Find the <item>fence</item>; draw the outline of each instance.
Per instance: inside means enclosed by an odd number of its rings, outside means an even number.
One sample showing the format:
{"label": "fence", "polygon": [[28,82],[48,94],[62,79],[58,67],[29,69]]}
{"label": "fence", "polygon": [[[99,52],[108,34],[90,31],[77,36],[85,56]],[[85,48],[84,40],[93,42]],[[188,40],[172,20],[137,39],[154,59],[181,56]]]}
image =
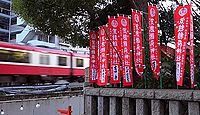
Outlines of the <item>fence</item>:
{"label": "fence", "polygon": [[199,110],[200,92],[199,90],[188,90],[166,89],[135,89],[115,88],[86,88],[84,93],[85,97],[85,111],[84,109],[85,115],[198,115],[200,114]]}

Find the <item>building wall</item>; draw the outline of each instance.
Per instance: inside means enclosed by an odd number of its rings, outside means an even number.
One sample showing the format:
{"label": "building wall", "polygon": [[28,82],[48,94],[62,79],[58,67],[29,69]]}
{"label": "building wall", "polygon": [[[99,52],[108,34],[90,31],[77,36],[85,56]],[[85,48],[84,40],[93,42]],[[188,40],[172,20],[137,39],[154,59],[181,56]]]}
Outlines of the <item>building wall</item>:
{"label": "building wall", "polygon": [[[72,115],[83,115],[84,111],[84,100],[83,96],[79,95],[80,96],[71,96],[73,97],[68,96],[56,98],[43,99],[29,100],[16,101],[6,102],[0,102],[0,106],[3,111],[4,111],[4,115],[62,115],[57,112],[58,109],[64,109],[66,110],[70,105],[72,108]],[[36,106],[39,102],[40,107],[37,108]],[[20,108],[23,104],[23,110],[20,110]]]}
{"label": "building wall", "polygon": [[8,37],[9,39],[9,30],[10,16],[11,18],[10,13],[10,4],[9,2],[5,2],[4,0],[2,1],[0,1],[0,41],[4,41],[8,42],[9,41]]}

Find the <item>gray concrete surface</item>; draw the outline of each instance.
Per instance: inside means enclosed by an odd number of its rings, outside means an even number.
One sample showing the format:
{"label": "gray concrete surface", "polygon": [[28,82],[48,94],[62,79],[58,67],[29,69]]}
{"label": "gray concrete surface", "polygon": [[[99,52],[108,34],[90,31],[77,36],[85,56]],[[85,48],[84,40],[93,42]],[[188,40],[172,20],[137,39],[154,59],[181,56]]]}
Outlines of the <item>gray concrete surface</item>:
{"label": "gray concrete surface", "polygon": [[[0,104],[0,110],[1,108],[4,112],[4,115],[62,115],[57,112],[58,109],[66,109],[69,107],[67,106],[72,106],[72,115],[83,115],[84,111],[84,97],[80,95],[78,96],[65,96],[57,98],[53,97],[55,98],[32,99],[22,100],[1,101]],[[39,102],[40,107],[37,108],[36,106]],[[23,110],[20,110],[20,108],[23,104]]]}

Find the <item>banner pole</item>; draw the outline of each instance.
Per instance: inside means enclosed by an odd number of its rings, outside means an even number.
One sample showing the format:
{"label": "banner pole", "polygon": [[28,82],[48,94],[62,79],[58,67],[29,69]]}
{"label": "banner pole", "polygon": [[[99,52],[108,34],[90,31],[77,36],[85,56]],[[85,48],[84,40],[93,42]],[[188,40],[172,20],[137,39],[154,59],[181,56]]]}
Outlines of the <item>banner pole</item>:
{"label": "banner pole", "polygon": [[162,74],[161,69],[162,71],[162,59],[161,52],[162,54],[161,49],[161,45],[163,44],[161,44],[160,31],[160,25],[159,21],[160,23],[159,12],[159,8],[158,11],[158,28],[159,34],[158,32],[159,43],[158,43],[160,46],[160,86],[161,90],[163,87],[163,83]]}
{"label": "banner pole", "polygon": [[[147,84],[146,75],[146,65],[145,67],[146,63],[146,56],[145,55],[146,49],[147,48],[143,47],[144,61],[144,66],[143,64],[144,70],[144,72],[143,77],[145,85],[145,90],[147,88]],[[143,46],[145,43],[145,41],[144,34],[145,36],[144,32],[145,28],[144,27],[144,18],[143,13],[141,13],[142,15],[142,34],[143,42]]]}
{"label": "banner pole", "polygon": [[[133,31],[132,26],[132,18],[131,17],[133,16],[129,17],[130,23],[130,34],[129,32],[130,38],[130,55],[132,55],[132,58],[130,58],[134,60],[133,57],[134,57],[133,52],[133,38],[132,29]],[[134,72],[133,68],[134,64],[134,61],[130,62],[132,63],[131,66],[131,71],[132,69],[131,73],[132,71],[132,77],[134,81]],[[134,88],[134,84],[132,84],[132,88]]]}

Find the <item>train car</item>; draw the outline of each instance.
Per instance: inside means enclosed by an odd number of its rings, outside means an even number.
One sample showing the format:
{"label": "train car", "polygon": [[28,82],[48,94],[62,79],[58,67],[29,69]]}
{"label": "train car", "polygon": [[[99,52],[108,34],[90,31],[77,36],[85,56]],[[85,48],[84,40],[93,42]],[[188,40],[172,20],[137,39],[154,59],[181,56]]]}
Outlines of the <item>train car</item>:
{"label": "train car", "polygon": [[9,83],[14,84],[35,83],[54,82],[59,79],[66,79],[70,81],[73,81],[79,79],[83,79],[84,73],[84,69],[89,66],[89,55],[79,54],[71,52],[66,52],[59,50],[55,50],[51,49],[34,47],[26,46],[19,45],[2,42],[0,42],[0,83],[2,84]]}

